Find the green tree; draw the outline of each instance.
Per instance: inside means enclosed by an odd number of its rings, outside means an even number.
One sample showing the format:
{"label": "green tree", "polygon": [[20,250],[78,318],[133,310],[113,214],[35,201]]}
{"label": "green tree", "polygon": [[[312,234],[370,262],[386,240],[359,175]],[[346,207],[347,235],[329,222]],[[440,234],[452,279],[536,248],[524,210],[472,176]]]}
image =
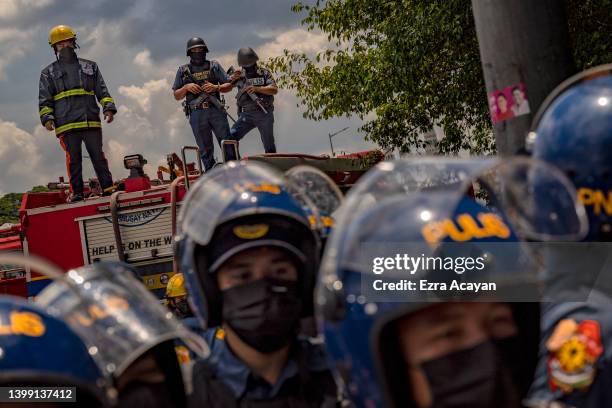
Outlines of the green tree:
{"label": "green tree", "polygon": [[[0,197],[0,225],[7,223],[19,223],[19,210],[24,193],[10,193]],[[43,186],[34,186],[30,192],[45,192],[50,191],[47,187]]]}
{"label": "green tree", "polygon": [[[373,112],[376,118],[366,121],[362,127],[367,139],[384,148],[398,148],[405,153],[424,145],[419,136],[436,125],[443,127],[445,137],[439,144],[440,153],[448,153],[466,149],[474,153],[492,153],[494,147],[478,45],[470,0],[317,0],[313,6],[299,3],[293,6],[293,12],[307,13],[302,22],[309,30],[320,30],[327,34],[332,46],[313,57],[285,50],[282,56],[270,59],[265,64],[278,75],[278,83],[282,87],[294,90],[305,108],[304,117],[315,120],[355,115],[362,119]],[[581,69],[612,60],[610,34],[612,27],[609,11],[612,7],[612,0],[568,0],[568,24],[577,67]]]}
{"label": "green tree", "polygon": [[7,223],[15,223],[19,222],[18,214],[18,210],[20,205],[23,194],[21,193],[9,193],[0,198],[0,225]]}

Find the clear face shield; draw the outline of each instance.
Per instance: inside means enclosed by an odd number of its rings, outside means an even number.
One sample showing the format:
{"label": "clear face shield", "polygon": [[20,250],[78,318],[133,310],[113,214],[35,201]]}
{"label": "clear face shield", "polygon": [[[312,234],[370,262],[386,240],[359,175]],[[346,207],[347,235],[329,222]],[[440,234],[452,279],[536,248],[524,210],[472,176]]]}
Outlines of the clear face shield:
{"label": "clear face shield", "polygon": [[[579,239],[586,230],[586,218],[572,185],[558,170],[540,162],[524,158],[459,160],[435,158],[424,158],[381,163],[363,177],[348,193],[336,219],[337,225],[329,239],[320,271],[315,298],[329,353],[349,389],[358,386],[366,387],[364,394],[377,394],[367,388],[378,381],[381,391],[397,403],[396,395],[410,397],[397,331],[399,323],[430,307],[443,306],[443,302],[457,302],[485,308],[485,303],[510,305],[512,315],[521,316],[517,329],[524,362],[536,364],[541,287],[538,275],[540,266],[527,246],[530,240],[562,240]],[[372,373],[365,381],[357,373]],[[353,333],[363,333],[366,341]]]}
{"label": "clear face shield", "polygon": [[282,191],[289,192],[294,200],[310,215],[314,217],[313,229],[318,228],[321,224],[318,208],[304,190],[281,172],[274,168],[264,164],[255,162],[237,162],[233,161],[214,168],[193,185],[186,198],[179,216],[179,235],[188,235],[192,240],[201,245],[207,245],[218,225],[226,221],[227,210],[232,207],[235,216],[254,214],[258,211],[258,193],[270,193],[270,197],[281,196]]}
{"label": "clear face shield", "polygon": [[[373,257],[384,259],[395,256],[408,246],[411,252],[424,258],[438,254],[451,254],[455,257],[468,252],[476,253],[523,254],[523,249],[519,250],[519,241],[577,240],[587,232],[587,221],[583,206],[577,202],[575,190],[565,176],[555,168],[544,163],[527,158],[454,160],[426,158],[381,163],[369,173],[350,191],[338,212],[337,225],[328,242],[320,271],[323,284],[333,286],[338,280],[337,271],[352,271],[374,275]],[[495,257],[497,265],[516,265],[509,255]],[[387,276],[402,277],[405,271],[397,268],[388,268]],[[513,245],[513,251],[501,251],[500,245]],[[525,259],[526,264],[532,265],[532,261]]]}
{"label": "clear face shield", "polygon": [[286,177],[293,182],[293,185],[299,188],[302,193],[307,196],[314,205],[319,210],[321,225],[317,226],[322,236],[326,238],[334,224],[334,217],[335,213],[343,202],[344,196],[335,183],[324,173],[318,169],[310,166],[301,165],[289,169],[286,173]]}
{"label": "clear face shield", "polygon": [[77,288],[77,292],[59,280],[48,286],[36,299],[36,303],[46,309],[49,313],[65,320],[83,339],[89,348],[90,353],[107,375],[117,378],[137,359],[161,343],[172,340],[179,340],[186,344],[197,356],[206,357],[210,351],[203,339],[190,331],[177,320],[170,311],[163,307],[151,293],[133,276],[133,272],[119,264],[85,266],[68,272],[66,276],[71,282],[71,286]]}

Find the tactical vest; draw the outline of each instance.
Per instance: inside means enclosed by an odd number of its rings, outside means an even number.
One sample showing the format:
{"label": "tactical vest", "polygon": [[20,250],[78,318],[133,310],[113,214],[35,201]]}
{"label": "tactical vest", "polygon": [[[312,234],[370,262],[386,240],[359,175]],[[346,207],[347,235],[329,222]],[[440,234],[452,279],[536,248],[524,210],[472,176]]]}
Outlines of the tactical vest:
{"label": "tactical vest", "polygon": [[[215,65],[210,61],[206,60],[202,66],[195,66],[191,64],[186,64],[181,66],[181,77],[183,84],[194,83],[202,86],[207,81],[215,85],[223,83],[222,79],[218,77],[213,69]],[[186,99],[187,103],[191,103],[197,96],[189,92],[186,95]],[[220,93],[215,92],[210,94],[218,99],[220,99]]]}
{"label": "tactical vest", "polygon": [[[249,72],[245,69],[243,69],[244,74],[246,78],[246,82],[245,86],[266,86],[266,74],[271,75],[262,68],[258,68],[253,72]],[[257,104],[245,93],[239,98],[237,102],[239,107],[245,107]],[[255,93],[261,100],[264,106],[272,106],[274,100],[274,96],[260,93]]]}

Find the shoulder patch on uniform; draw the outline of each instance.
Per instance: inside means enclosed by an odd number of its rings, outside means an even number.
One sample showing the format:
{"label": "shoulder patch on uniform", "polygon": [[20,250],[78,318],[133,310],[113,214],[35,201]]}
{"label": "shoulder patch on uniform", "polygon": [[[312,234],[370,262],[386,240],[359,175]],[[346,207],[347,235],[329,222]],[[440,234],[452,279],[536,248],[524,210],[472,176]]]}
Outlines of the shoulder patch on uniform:
{"label": "shoulder patch on uniform", "polygon": [[564,319],[559,322],[546,344],[549,354],[547,369],[549,377],[549,385],[552,391],[559,390],[567,394],[577,390],[585,390],[592,384],[596,376],[597,360],[603,352],[600,327],[599,323],[594,320],[586,320],[579,323],[571,319]]}
{"label": "shoulder patch on uniform", "polygon": [[183,75],[189,72],[190,72],[189,64],[185,64],[178,67],[180,68],[178,69],[181,75]]}
{"label": "shoulder patch on uniform", "polygon": [[175,346],[175,351],[177,355],[178,360],[180,364],[185,364],[190,362],[191,361],[189,353],[189,351],[186,346],[181,345],[177,345],[179,346]]}
{"label": "shoulder patch on uniform", "polygon": [[215,338],[218,340],[222,340],[222,342],[225,338],[225,332],[222,328],[218,328],[215,333]]}

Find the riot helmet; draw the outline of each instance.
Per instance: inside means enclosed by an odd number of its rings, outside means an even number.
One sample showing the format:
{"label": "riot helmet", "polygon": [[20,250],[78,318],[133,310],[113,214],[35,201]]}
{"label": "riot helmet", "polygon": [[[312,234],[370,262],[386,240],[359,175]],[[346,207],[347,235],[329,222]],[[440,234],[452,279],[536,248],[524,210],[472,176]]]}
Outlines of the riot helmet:
{"label": "riot helmet", "polygon": [[137,278],[136,272],[129,265],[119,262],[103,262],[70,270],[66,276],[79,291],[75,294],[71,287],[60,281],[55,282],[45,288],[35,301],[51,314],[62,318],[82,337],[90,349],[96,351],[93,356],[106,375],[113,379],[118,390],[119,406],[129,406],[136,401],[153,402],[161,406],[182,406],[185,402],[185,385],[173,343],[178,339],[197,355],[206,358],[209,349],[203,340],[180,323],[145,287]]}
{"label": "riot helmet", "polygon": [[202,38],[198,37],[192,37],[192,38],[188,40],[186,47],[186,56],[190,56],[190,51],[195,48],[202,47],[204,53],[208,53],[210,51],[209,50],[205,42]]}
{"label": "riot helmet", "polygon": [[[318,237],[313,230],[319,223],[318,211],[306,196],[278,171],[268,166],[254,162],[230,162],[204,175],[190,190],[180,214],[179,256],[182,270],[185,276],[194,311],[205,327],[213,327],[225,322],[251,346],[265,351],[283,344],[275,344],[281,340],[264,334],[273,326],[282,332],[285,341],[291,333],[284,331],[299,323],[299,318],[307,318],[313,315],[312,296],[316,271],[318,264],[320,245]],[[296,278],[292,283],[279,279],[264,278],[228,289],[222,289],[219,280],[224,266],[241,254],[252,253],[259,249],[267,254],[278,253],[297,269]],[[250,323],[241,318],[249,307],[268,312],[259,314],[270,319]],[[244,328],[250,324],[260,327],[257,333]],[[239,304],[250,297],[252,302],[247,305]],[[308,218],[314,216],[314,228]],[[275,314],[285,308],[284,313]]]}
{"label": "riot helmet", "polygon": [[92,357],[97,351],[87,346],[79,336],[62,320],[52,316],[38,307],[27,302],[23,299],[10,296],[0,296],[0,384],[4,387],[76,387],[76,396],[79,406],[96,407],[110,407],[116,393],[109,381]]}
{"label": "riot helmet", "polygon": [[238,65],[242,67],[251,67],[259,60],[258,56],[252,48],[249,47],[245,48],[240,48],[238,52],[237,57]]}
{"label": "riot helmet", "polygon": [[[322,323],[328,353],[349,396],[358,406],[424,406],[421,391],[426,390],[429,406],[516,406],[526,394],[537,362],[539,339],[539,295],[538,266],[522,240],[529,237],[570,239],[584,231],[585,217],[575,206],[575,192],[562,174],[550,166],[517,158],[512,163],[478,159],[464,160],[429,159],[381,163],[359,181],[348,194],[336,217],[337,226],[332,232],[322,261],[316,293],[317,314]],[[464,337],[448,341],[452,346],[426,356],[422,352],[437,344],[437,340],[420,338],[422,348],[412,341],[429,329],[422,328],[423,316],[435,321],[448,311],[461,312],[471,327],[479,326],[479,337],[464,343]],[[500,311],[509,324],[491,331],[484,322]],[[542,195],[533,195],[533,180],[555,187]],[[468,285],[475,283],[496,283],[495,290],[472,291]],[[568,228],[562,229],[555,223],[536,220],[550,220],[552,214],[568,221]],[[554,205],[538,206],[541,201],[554,200]],[[460,328],[462,319],[452,323]]]}
{"label": "riot helmet", "polygon": [[563,82],[549,95],[536,115],[526,144],[534,157],[545,161],[560,168],[573,182],[578,193],[578,197],[585,206],[589,215],[590,225],[587,241],[612,241],[612,63],[590,69],[580,73]]}

